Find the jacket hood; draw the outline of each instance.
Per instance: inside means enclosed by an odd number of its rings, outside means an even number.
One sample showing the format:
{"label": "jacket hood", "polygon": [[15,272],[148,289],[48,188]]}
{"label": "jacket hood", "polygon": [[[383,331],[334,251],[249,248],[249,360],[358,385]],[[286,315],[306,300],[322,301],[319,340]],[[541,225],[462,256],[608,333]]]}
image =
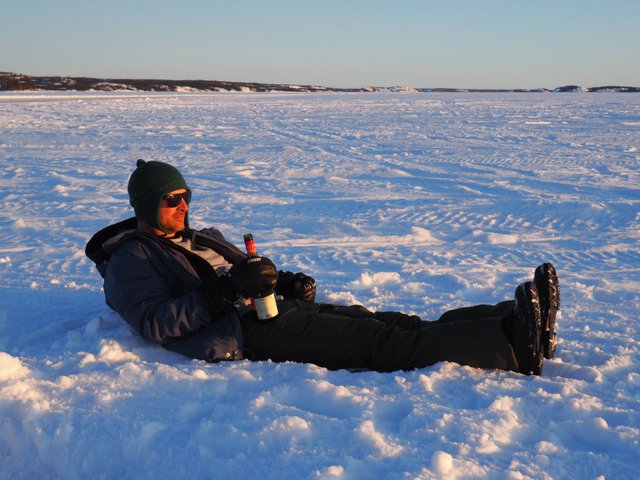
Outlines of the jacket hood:
{"label": "jacket hood", "polygon": [[109,257],[111,253],[115,248],[109,248],[111,244],[115,247],[119,243],[119,239],[125,237],[127,233],[133,233],[137,231],[137,219],[133,217],[128,219],[106,227],[94,234],[85,247],[85,255],[94,262],[99,271],[101,267]]}
{"label": "jacket hood", "polygon": [[[169,241],[141,231],[137,229],[137,218],[133,217],[106,227],[94,234],[85,247],[85,254],[96,266],[101,275],[104,276],[104,266],[113,252],[123,243],[133,237],[144,239],[151,239],[168,242],[169,245],[174,245]],[[182,234],[190,237],[194,243],[216,250],[228,261],[234,264],[247,255],[225,239],[220,233],[214,229],[205,230],[202,232],[209,232],[209,236],[186,227]]]}

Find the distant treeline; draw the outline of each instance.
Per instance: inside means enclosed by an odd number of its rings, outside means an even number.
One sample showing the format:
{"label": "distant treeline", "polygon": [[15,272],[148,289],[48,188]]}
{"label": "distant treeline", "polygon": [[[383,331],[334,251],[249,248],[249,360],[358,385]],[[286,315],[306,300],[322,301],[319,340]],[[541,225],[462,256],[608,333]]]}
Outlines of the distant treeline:
{"label": "distant treeline", "polygon": [[309,85],[279,84],[201,80],[169,80],[147,79],[107,79],[84,77],[42,76],[30,76],[16,73],[0,72],[0,91],[27,91],[31,90],[46,91],[146,91],[169,92],[191,91],[196,92],[269,92],[273,91],[284,92],[366,92],[384,91],[409,92],[600,92],[604,91],[627,92],[640,92],[640,87],[622,86],[602,86],[585,88],[575,85],[562,86],[551,90],[543,88],[537,89],[474,89],[440,88],[386,87],[340,88]]}

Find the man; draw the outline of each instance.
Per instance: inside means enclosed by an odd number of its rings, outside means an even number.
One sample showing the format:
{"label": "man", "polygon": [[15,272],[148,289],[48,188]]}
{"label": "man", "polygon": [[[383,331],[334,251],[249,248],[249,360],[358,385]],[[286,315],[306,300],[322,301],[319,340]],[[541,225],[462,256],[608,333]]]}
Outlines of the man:
{"label": "man", "polygon": [[[510,370],[526,374],[540,374],[544,357],[552,358],[556,345],[555,318],[559,303],[559,288],[555,269],[548,263],[536,268],[533,281],[518,285],[514,299],[493,305],[481,305],[449,311],[436,321],[426,323],[417,316],[394,312],[371,312],[363,307],[315,303],[315,282],[308,274],[277,271],[270,259],[263,257],[251,258],[226,240],[217,229],[191,230],[187,224],[191,190],[178,170],[163,162],[139,160],[128,182],[128,192],[136,217],[102,229],[87,244],[86,253],[95,263],[103,278],[106,301],[143,338],[190,357],[210,361],[242,359],[305,362],[332,369],[391,371],[420,368],[442,361],[450,361],[473,367]],[[279,315],[271,321],[260,321],[246,299],[274,290],[281,298],[278,302]]]}

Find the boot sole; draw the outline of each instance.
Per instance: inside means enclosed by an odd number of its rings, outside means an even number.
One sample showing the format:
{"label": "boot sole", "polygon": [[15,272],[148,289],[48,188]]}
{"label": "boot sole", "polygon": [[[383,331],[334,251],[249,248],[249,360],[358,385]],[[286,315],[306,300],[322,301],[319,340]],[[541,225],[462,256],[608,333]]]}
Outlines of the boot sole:
{"label": "boot sole", "polygon": [[541,342],[543,350],[543,354],[546,359],[554,358],[557,344],[556,316],[560,306],[560,295],[559,284],[556,270],[551,263],[546,263],[537,267],[534,276],[534,281],[539,295],[542,327],[541,336]]}
{"label": "boot sole", "polygon": [[[516,358],[518,361],[520,372],[526,375],[540,375],[542,368],[543,361],[542,348],[540,343],[541,335],[541,319],[538,293],[534,282],[526,282],[518,286],[515,293],[516,305],[515,315],[516,319],[516,335],[514,350],[516,350]],[[521,351],[520,345],[525,345],[525,351]]]}

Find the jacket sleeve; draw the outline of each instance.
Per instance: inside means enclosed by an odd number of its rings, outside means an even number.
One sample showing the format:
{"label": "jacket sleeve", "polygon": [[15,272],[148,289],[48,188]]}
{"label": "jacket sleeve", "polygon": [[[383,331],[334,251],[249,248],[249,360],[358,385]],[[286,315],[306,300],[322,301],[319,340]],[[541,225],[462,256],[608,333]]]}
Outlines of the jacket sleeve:
{"label": "jacket sleeve", "polygon": [[191,284],[184,285],[179,292],[172,291],[172,282],[150,258],[143,247],[133,251],[115,252],[109,262],[105,276],[104,289],[107,303],[124,318],[131,327],[149,341],[162,344],[194,333],[211,324],[212,317],[200,291],[197,276],[190,280]]}

